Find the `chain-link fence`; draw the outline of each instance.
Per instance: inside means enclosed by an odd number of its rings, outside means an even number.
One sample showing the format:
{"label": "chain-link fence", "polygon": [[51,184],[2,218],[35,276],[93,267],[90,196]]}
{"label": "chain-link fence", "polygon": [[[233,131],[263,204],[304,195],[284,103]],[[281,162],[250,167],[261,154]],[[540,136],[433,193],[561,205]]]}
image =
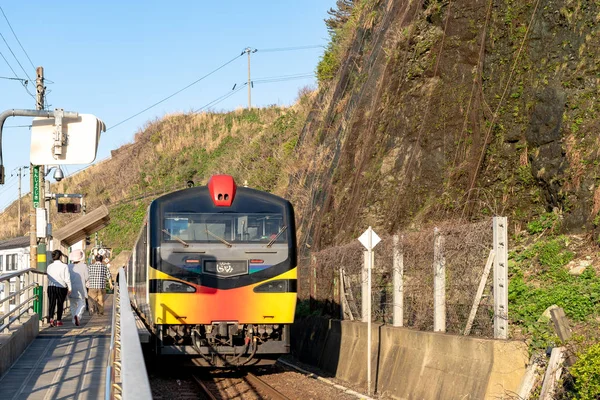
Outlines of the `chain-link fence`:
{"label": "chain-link fence", "polygon": [[[340,318],[343,302],[345,318],[361,319],[361,299],[364,276],[364,248],[357,240],[349,244],[322,250],[300,260],[299,277],[299,299],[310,300],[311,309],[336,318]],[[443,238],[441,249],[445,258],[445,267],[446,332],[463,334],[490,251],[493,247],[492,218],[483,222],[461,225],[449,223],[436,226]],[[403,326],[424,330],[433,330],[434,312],[434,227],[415,232],[399,232],[396,250],[403,255]],[[372,271],[372,320],[392,324],[393,308],[394,243],[393,236],[386,236],[375,248],[374,265]],[[490,273],[470,334],[493,338],[493,317],[492,278]]]}

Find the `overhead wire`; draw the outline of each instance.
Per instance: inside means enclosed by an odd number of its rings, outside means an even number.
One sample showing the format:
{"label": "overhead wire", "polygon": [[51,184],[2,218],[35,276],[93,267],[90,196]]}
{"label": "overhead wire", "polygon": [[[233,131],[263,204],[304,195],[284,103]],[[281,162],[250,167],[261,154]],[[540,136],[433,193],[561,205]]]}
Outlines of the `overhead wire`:
{"label": "overhead wire", "polygon": [[325,48],[325,46],[321,45],[308,45],[304,46],[297,46],[293,47],[277,48],[257,49],[258,52],[271,52],[290,51],[303,50],[307,49],[318,48]]}
{"label": "overhead wire", "polygon": [[[3,185],[3,190],[0,191],[0,195],[2,195],[6,193],[18,183],[18,180],[15,176],[14,179],[12,182],[13,183],[7,184],[11,181],[10,178],[4,186]],[[13,201],[15,200],[11,200],[11,202]]]}
{"label": "overhead wire", "polygon": [[313,78],[316,76],[313,74],[305,74],[307,75],[302,75],[293,77],[281,78],[264,79],[260,80],[253,80],[252,82],[257,84],[266,83],[270,83],[288,81],[293,80],[304,79]]}
{"label": "overhead wire", "polygon": [[2,13],[7,23],[19,45],[23,51],[30,63],[33,69],[35,70],[35,67],[31,59],[18,38],[8,19],[1,6],[0,5],[0,10]]}
{"label": "overhead wire", "polygon": [[29,75],[20,62],[16,56],[8,42],[6,40],[3,34],[0,31],[0,36],[6,45],[23,72],[24,72],[25,76],[31,81],[31,79]]}
{"label": "overhead wire", "polygon": [[299,73],[286,75],[276,76],[264,77],[252,79],[253,82],[257,82],[257,81],[274,79],[287,78],[301,77],[308,76],[315,76],[314,72],[306,72],[304,73]]}
{"label": "overhead wire", "polygon": [[[168,96],[135,114],[109,127],[106,131],[110,130],[126,122],[178,94],[223,68],[246,53],[243,53],[233,58],[205,75],[181,89]],[[251,81],[258,84],[275,82],[287,80],[302,79],[313,77],[315,73],[305,73],[301,74],[295,74],[261,78]],[[219,103],[232,96],[247,86],[246,82],[237,87],[237,83],[232,90],[216,98],[199,108],[191,111],[195,113],[206,109]],[[283,48],[272,48],[261,50],[262,52],[285,51],[290,51],[322,47],[322,45],[311,45],[307,46],[302,46]],[[72,176],[90,167],[92,165],[79,168],[67,176]],[[21,126],[11,126],[11,128],[17,128],[28,127],[25,125]],[[55,83],[51,81],[49,83]]]}
{"label": "overhead wire", "polygon": [[27,84],[26,85],[27,80],[24,79],[19,77],[18,75],[12,67],[2,52],[0,50],[0,55],[4,60],[9,67],[11,71],[12,71],[16,78],[15,80],[20,80],[24,88],[29,95],[35,99],[35,96],[28,91]]}
{"label": "overhead wire", "polygon": [[244,54],[242,53],[221,65],[215,69],[208,73],[191,83],[181,89],[177,91],[157,102],[137,113],[123,120],[112,126],[105,131],[107,131],[116,127],[124,123],[158,105],[180,93],[185,90],[201,81],[211,75],[223,68],[239,58]]}
{"label": "overhead wire", "polygon": [[215,99],[201,107],[193,111],[195,113],[217,104],[232,96],[233,95],[243,89],[247,86],[247,82],[243,84],[236,88],[237,85],[234,85],[234,88],[223,95]]}
{"label": "overhead wire", "polygon": [[0,76],[0,79],[13,80],[17,80],[22,82],[27,81],[26,79],[15,77],[17,78],[9,77]]}
{"label": "overhead wire", "polygon": [[17,75],[15,71],[10,64],[2,52],[0,50],[0,55],[4,60],[9,67],[11,71],[12,71],[16,78],[20,80],[21,78]]}

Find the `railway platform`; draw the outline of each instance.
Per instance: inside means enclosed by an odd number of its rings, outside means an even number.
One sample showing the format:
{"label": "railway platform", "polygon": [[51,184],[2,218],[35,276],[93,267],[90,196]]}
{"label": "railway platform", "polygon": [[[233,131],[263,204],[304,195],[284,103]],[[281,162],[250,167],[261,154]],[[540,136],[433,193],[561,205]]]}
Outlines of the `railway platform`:
{"label": "railway platform", "polygon": [[79,328],[71,322],[71,316],[69,312],[63,318],[64,325],[60,327],[51,327],[47,324],[42,327],[37,337],[4,375],[0,377],[0,399],[6,400],[37,399],[105,399],[106,367],[110,351],[111,333],[112,305],[113,295],[107,295],[104,315],[89,316],[86,311]]}

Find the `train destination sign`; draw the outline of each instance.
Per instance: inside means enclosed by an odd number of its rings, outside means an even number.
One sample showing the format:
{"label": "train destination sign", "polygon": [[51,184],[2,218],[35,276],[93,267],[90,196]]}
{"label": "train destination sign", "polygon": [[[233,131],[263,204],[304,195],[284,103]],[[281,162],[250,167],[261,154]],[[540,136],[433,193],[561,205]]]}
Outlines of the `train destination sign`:
{"label": "train destination sign", "polygon": [[223,277],[227,277],[240,275],[248,273],[248,262],[246,261],[234,260],[236,261],[214,260],[206,260],[204,263],[204,271],[205,273],[219,276]]}

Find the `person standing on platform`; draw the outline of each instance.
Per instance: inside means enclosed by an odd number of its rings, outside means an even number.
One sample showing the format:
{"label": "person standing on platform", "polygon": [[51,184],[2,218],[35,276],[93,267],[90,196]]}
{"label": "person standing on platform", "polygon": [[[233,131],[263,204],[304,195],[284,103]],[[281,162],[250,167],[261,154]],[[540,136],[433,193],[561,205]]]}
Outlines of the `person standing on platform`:
{"label": "person standing on platform", "polygon": [[107,282],[112,290],[113,289],[112,278],[108,266],[102,262],[104,257],[101,255],[97,255],[94,260],[97,261],[89,266],[89,298],[91,299],[90,310],[90,315],[92,315],[94,311],[100,315],[104,315],[104,298],[106,291]]}
{"label": "person standing on platform", "polygon": [[89,277],[88,268],[86,264],[82,262],[85,257],[83,250],[78,249],[71,252],[69,258],[72,263],[68,264],[72,287],[71,295],[70,296],[72,304],[75,304],[72,321],[76,326],[80,326],[81,319],[86,305],[85,301],[87,297],[87,285],[89,282]]}
{"label": "person standing on platform", "polygon": [[[60,259],[65,255],[59,250],[54,250],[52,253],[53,262],[47,267],[48,285],[48,296],[49,300],[48,311],[48,319],[51,326],[62,326],[63,324],[61,320],[64,308],[64,304],[66,297],[71,293],[71,281],[68,266]],[[54,316],[55,308],[57,308],[57,317],[54,321]]]}

